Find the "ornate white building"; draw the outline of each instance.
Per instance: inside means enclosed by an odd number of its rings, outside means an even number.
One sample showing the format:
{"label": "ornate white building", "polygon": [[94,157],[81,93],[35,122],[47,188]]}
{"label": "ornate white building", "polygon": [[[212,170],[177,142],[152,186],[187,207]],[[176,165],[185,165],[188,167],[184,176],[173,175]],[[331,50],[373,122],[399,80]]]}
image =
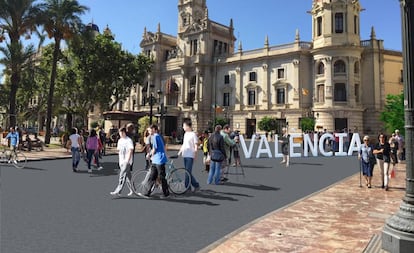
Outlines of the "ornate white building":
{"label": "ornate white building", "polygon": [[[383,128],[378,116],[384,106],[387,92],[399,93],[403,89],[401,77],[402,63],[401,53],[384,49],[382,40],[376,39],[374,27],[368,40],[361,40],[360,31],[360,13],[362,9],[359,0],[314,0],[311,7],[312,41],[308,42],[301,41],[298,30],[293,42],[289,44],[270,46],[266,37],[263,48],[243,52],[241,41],[235,49],[236,42],[232,20],[226,25],[220,24],[209,19],[206,0],[178,0],[178,32],[176,36],[162,33],[160,24],[156,32],[150,32],[145,29],[140,45],[144,53],[153,58],[155,62],[152,72],[148,76],[148,83],[144,85],[137,85],[129,99],[121,104],[121,111],[136,112],[148,114],[150,109],[146,98],[151,93],[158,97],[157,91],[163,92],[158,99],[167,109],[164,118],[164,134],[169,135],[180,128],[183,118],[191,118],[196,130],[200,131],[206,129],[215,117],[228,118],[233,128],[249,135],[258,130],[255,125],[265,116],[277,117],[280,127],[286,125],[299,131],[300,119],[306,117],[314,117],[316,122],[315,130],[323,130],[348,129],[369,134],[375,134]],[[154,115],[160,105],[154,105]]]}

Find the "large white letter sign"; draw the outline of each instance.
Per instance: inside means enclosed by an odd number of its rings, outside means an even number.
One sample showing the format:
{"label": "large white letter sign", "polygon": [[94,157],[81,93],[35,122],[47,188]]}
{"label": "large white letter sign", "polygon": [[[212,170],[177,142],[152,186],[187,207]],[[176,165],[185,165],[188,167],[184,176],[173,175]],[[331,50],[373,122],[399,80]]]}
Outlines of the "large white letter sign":
{"label": "large white letter sign", "polygon": [[275,139],[274,143],[275,153],[274,157],[276,158],[280,158],[284,156],[283,155],[282,153],[279,153],[279,144],[278,135],[275,135]]}
{"label": "large white letter sign", "polygon": [[[352,156],[352,155],[354,151],[359,152],[361,145],[361,141],[360,137],[358,133],[354,133],[352,137],[351,141],[349,145],[348,152],[348,156]],[[356,147],[355,145],[356,143]]]}
{"label": "large white letter sign", "polygon": [[318,156],[318,135],[315,133],[314,132],[313,139],[313,144],[309,134],[304,134],[304,157],[308,157],[309,147],[311,152],[314,157]]}
{"label": "large white letter sign", "polygon": [[322,135],[319,141],[319,152],[324,156],[325,156],[329,157],[333,155],[333,153],[332,151],[326,152],[324,149],[324,144],[326,139],[333,139],[334,137],[333,135],[329,133],[326,133]]}
{"label": "large white letter sign", "polygon": [[[260,158],[260,156],[262,153],[267,154],[269,158],[272,158],[272,155],[269,144],[265,135],[261,135],[259,146],[257,151],[256,158]],[[262,148],[264,142],[265,146],[265,148]]]}
{"label": "large white letter sign", "polygon": [[240,142],[246,159],[250,159],[251,158],[252,150],[253,152],[254,141],[256,137],[254,134],[252,137],[252,139],[250,143],[249,149],[248,151],[246,145],[243,135],[239,135]]}
{"label": "large white letter sign", "polygon": [[294,143],[293,139],[302,137],[302,134],[298,133],[292,133],[290,136],[289,142],[290,150],[290,157],[301,157],[301,153],[295,153],[294,150],[295,147],[301,147],[301,143]]}
{"label": "large white letter sign", "polygon": [[337,152],[335,152],[335,156],[346,156],[347,154],[347,153],[343,151],[344,142],[343,138],[347,136],[347,133],[334,133],[336,134],[334,135],[339,137],[339,151]]}

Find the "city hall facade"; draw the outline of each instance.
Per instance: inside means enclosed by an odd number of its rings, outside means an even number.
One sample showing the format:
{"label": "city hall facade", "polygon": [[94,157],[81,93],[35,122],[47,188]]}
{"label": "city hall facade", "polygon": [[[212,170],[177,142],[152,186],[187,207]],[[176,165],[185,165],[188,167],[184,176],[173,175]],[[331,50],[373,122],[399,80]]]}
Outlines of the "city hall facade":
{"label": "city hall facade", "polygon": [[[300,132],[300,119],[310,117],[315,119],[315,130],[330,131],[346,129],[366,134],[375,134],[382,130],[383,126],[379,119],[387,94],[398,94],[403,90],[402,75],[402,53],[384,49],[383,40],[377,39],[373,27],[367,40],[361,40],[360,29],[360,13],[362,9],[359,0],[318,0],[310,1],[310,25],[312,29],[312,42],[301,41],[299,31],[292,31],[292,43],[274,46],[269,45],[268,38],[264,38],[263,47],[255,50],[244,51],[241,42],[236,42],[232,20],[226,25],[215,22],[209,19],[206,0],[178,0],[178,35],[163,34],[160,24],[155,32],[144,30],[140,45],[143,52],[154,60],[152,71],[148,74],[147,83],[135,86],[127,100],[120,103],[117,109],[120,113],[143,113],[147,115],[151,109],[147,99],[153,94],[156,102],[153,106],[153,114],[162,117],[164,135],[170,135],[180,129],[183,119],[190,118],[196,131],[202,131],[208,128],[216,117],[227,119],[233,128],[250,137],[254,132],[263,133],[256,125],[265,116],[276,117],[279,127],[288,126],[291,131]],[[121,121],[108,120],[104,127],[109,128],[113,124],[117,126]]]}

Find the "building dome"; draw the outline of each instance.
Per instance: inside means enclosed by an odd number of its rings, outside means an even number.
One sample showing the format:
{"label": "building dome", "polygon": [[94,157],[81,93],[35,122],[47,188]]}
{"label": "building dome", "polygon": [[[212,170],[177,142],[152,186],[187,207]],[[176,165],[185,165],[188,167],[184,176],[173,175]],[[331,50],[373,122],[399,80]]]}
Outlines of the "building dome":
{"label": "building dome", "polygon": [[89,23],[86,25],[87,29],[92,29],[90,30],[95,31],[99,33],[99,27],[95,24],[92,22],[90,23]]}

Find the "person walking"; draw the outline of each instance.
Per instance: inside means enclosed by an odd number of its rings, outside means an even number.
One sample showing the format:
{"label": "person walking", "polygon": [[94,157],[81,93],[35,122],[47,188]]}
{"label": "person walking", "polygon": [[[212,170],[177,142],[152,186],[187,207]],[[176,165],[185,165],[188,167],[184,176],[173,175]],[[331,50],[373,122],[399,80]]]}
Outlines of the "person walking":
{"label": "person walking", "polygon": [[389,175],[390,155],[390,146],[385,135],[381,133],[378,137],[378,142],[375,146],[374,149],[373,154],[375,154],[377,159],[377,163],[379,167],[381,172],[382,182],[381,188],[385,189],[387,192],[388,190]]}
{"label": "person walking", "polygon": [[220,132],[220,133],[223,137],[224,141],[225,154],[226,158],[222,163],[221,179],[223,182],[228,181],[228,178],[224,177],[225,172],[228,170],[229,163],[228,162],[228,156],[229,158],[231,154],[230,152],[230,148],[235,145],[235,141],[234,140],[230,138],[229,133],[230,135],[231,131],[230,125],[226,124]]}
{"label": "person walking", "polygon": [[160,178],[163,195],[162,198],[168,198],[170,194],[169,192],[167,180],[166,179],[165,164],[167,161],[167,155],[166,155],[164,142],[162,138],[158,133],[158,126],[154,124],[150,127],[151,129],[152,141],[151,139],[152,148],[151,153],[146,156],[151,157],[152,163],[150,174],[147,184],[148,191],[146,194],[138,193],[138,195],[144,198],[150,198],[151,192],[152,194],[153,187],[158,177]]}
{"label": "person walking", "polygon": [[83,138],[79,135],[77,130],[76,128],[72,128],[71,133],[70,137],[69,135],[70,148],[72,156],[72,166],[73,172],[77,172],[80,159],[80,153],[82,146],[83,142]]}
{"label": "person walking", "polygon": [[218,185],[222,183],[221,180],[221,171],[222,161],[211,160],[211,156],[212,158],[214,152],[220,152],[223,156],[225,161],[226,159],[225,153],[226,155],[226,153],[224,145],[224,139],[220,132],[221,132],[222,128],[221,125],[217,125],[216,127],[215,125],[215,132],[209,137],[208,142],[208,150],[210,157],[210,168],[208,177],[207,182],[207,184],[212,184],[214,180],[214,184]]}
{"label": "person walking", "polygon": [[400,161],[405,160],[404,147],[404,137],[401,135],[399,130],[397,128],[394,132],[395,134],[395,138],[398,143],[398,150],[397,154],[398,162],[402,162]]}
{"label": "person walking", "polygon": [[[18,131],[16,131],[15,127],[10,127],[10,132],[6,135],[5,139],[10,141],[10,151],[9,164],[11,158],[16,155],[16,150],[18,149],[20,138]],[[16,161],[13,162],[17,163]]]}
{"label": "person walking", "polygon": [[184,162],[184,166],[187,171],[190,175],[191,178],[186,177],[185,184],[187,187],[190,182],[194,192],[199,190],[200,186],[198,182],[192,173],[193,165],[197,153],[198,147],[198,138],[196,133],[192,129],[192,123],[190,119],[186,119],[183,123],[183,129],[185,132],[182,145],[177,155],[182,155]]}
{"label": "person walking", "polygon": [[150,156],[152,148],[151,142],[152,134],[152,129],[149,127],[148,127],[144,134],[144,150],[143,148],[145,161],[146,162],[145,166],[145,170],[151,169],[150,168],[151,165]]}
{"label": "person walking", "polygon": [[91,165],[93,157],[95,159],[96,165],[99,171],[100,170],[104,168],[99,164],[99,137],[98,137],[95,129],[92,129],[88,138],[87,137],[86,145],[87,155],[87,159],[88,173],[92,173]]}
{"label": "person walking", "polygon": [[127,132],[127,136],[132,140],[134,149],[133,150],[132,158],[132,162],[129,167],[130,171],[134,170],[133,169],[134,158],[136,143],[135,132],[135,128],[133,124],[134,123],[128,123],[126,126]]}
{"label": "person walking", "polygon": [[391,179],[394,175],[395,177],[395,170],[397,165],[399,161],[398,156],[399,144],[396,138],[396,134],[394,133],[393,132],[392,136],[389,141],[390,147],[390,161],[392,165],[392,167],[390,173],[390,177]]}
{"label": "person walking", "polygon": [[113,192],[110,192],[111,195],[119,197],[126,181],[128,187],[130,191],[127,196],[132,196],[134,192],[133,191],[131,183],[131,172],[129,166],[132,162],[133,143],[131,139],[127,135],[125,126],[119,130],[119,135],[120,137],[117,143],[117,149],[119,152],[119,169],[120,167],[118,184]]}
{"label": "person walking", "polygon": [[358,157],[361,163],[362,172],[366,182],[366,186],[369,188],[373,187],[371,185],[371,184],[373,173],[373,169],[375,164],[375,160],[371,159],[373,158],[375,159],[373,152],[374,148],[369,143],[369,136],[364,136],[363,139],[363,143],[360,148],[359,152]]}
{"label": "person walking", "polygon": [[209,150],[208,145],[208,141],[210,136],[209,135],[209,131],[205,130],[207,131],[204,131],[203,136],[202,146],[203,154],[203,163],[205,166],[204,170],[208,173],[210,169],[210,160],[208,159],[209,155],[208,150]]}
{"label": "person walking", "polygon": [[282,159],[281,164],[286,164],[286,167],[290,166],[289,165],[290,160],[289,151],[289,146],[290,136],[287,131],[287,129],[288,128],[284,127],[282,129],[282,135],[280,139],[279,138],[279,143],[281,143],[282,152],[283,156],[283,161]]}

